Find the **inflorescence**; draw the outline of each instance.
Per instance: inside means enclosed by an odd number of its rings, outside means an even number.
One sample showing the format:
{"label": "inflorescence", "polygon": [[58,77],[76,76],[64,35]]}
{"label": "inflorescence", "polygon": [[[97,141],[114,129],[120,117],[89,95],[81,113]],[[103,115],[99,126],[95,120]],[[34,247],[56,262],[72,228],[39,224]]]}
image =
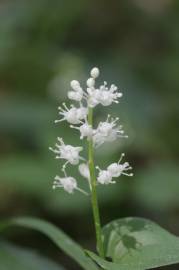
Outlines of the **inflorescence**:
{"label": "inflorescence", "polygon": [[[68,93],[68,98],[80,104],[78,107],[70,104],[70,109],[64,102],[62,107],[58,107],[59,111],[60,119],[54,121],[55,123],[67,121],[72,129],[76,129],[80,134],[80,139],[92,140],[94,148],[96,148],[107,142],[112,142],[119,138],[127,138],[128,136],[124,134],[123,126],[118,124],[119,118],[113,118],[108,114],[106,121],[99,123],[95,130],[88,122],[88,112],[89,108],[93,108],[100,104],[103,106],[109,106],[114,103],[119,103],[118,99],[122,97],[122,94],[113,83],[109,88],[106,81],[102,86],[96,87],[95,84],[100,72],[98,68],[94,67],[90,73],[91,77],[86,82],[86,91],[82,89],[80,83],[76,80],[72,80],[70,84],[72,89]],[[55,153],[57,159],[62,159],[66,161],[62,167],[63,177],[56,175],[53,185],[54,189],[59,187],[62,188],[70,194],[77,190],[85,194],[87,193],[79,188],[76,179],[71,176],[67,176],[66,170],[65,170],[68,164],[79,166],[79,171],[82,176],[88,180],[89,186],[91,188],[89,167],[88,164],[80,154],[84,147],[78,146],[66,145],[62,138],[58,137],[54,148],[50,147],[50,150]],[[98,170],[97,183],[105,185],[117,182],[113,179],[122,175],[133,176],[133,174],[127,172],[132,169],[128,162],[121,163],[125,153],[122,153],[119,161],[108,166],[106,170],[101,170],[97,165],[96,168]]]}

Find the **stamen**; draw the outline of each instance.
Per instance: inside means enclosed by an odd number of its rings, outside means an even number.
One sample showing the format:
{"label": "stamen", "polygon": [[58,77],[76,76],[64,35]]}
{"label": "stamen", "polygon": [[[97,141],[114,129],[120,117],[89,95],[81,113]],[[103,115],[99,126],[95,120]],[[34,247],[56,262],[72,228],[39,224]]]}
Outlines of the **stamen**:
{"label": "stamen", "polygon": [[98,166],[95,167],[95,168],[100,171],[101,171],[100,167]]}
{"label": "stamen", "polygon": [[[64,165],[62,167],[62,171],[64,171],[65,173],[66,174],[65,169],[66,169],[66,168],[69,163],[69,161],[66,161]],[[65,176],[66,176],[66,175],[65,175]]]}
{"label": "stamen", "polygon": [[80,128],[76,126],[72,125],[70,125],[70,129],[71,128],[79,130]]}
{"label": "stamen", "polygon": [[65,169],[66,169],[64,165],[62,168],[63,174],[64,172],[65,177],[67,177],[67,174]]}
{"label": "stamen", "polygon": [[109,122],[111,115],[109,114],[108,113],[106,121]]}
{"label": "stamen", "polygon": [[57,139],[63,146],[64,144],[64,142],[62,138],[61,137],[57,137]]}
{"label": "stamen", "polygon": [[62,103],[64,107],[68,112],[69,110],[69,109],[66,105],[65,103]]}
{"label": "stamen", "polygon": [[113,119],[112,123],[114,124],[115,123],[119,120],[119,117],[115,117],[117,118]]}
{"label": "stamen", "polygon": [[55,153],[59,153],[58,152],[57,150],[52,148],[53,147],[49,147],[49,150]]}
{"label": "stamen", "polygon": [[54,122],[55,124],[60,122],[65,121],[65,118],[61,118],[63,119],[55,120]]}
{"label": "stamen", "polygon": [[131,167],[127,167],[129,168],[125,168],[125,171],[131,170],[133,168]]}
{"label": "stamen", "polygon": [[78,187],[76,187],[76,190],[80,191],[82,193],[87,196],[89,196],[89,193],[88,193],[82,189],[81,189]]}
{"label": "stamen", "polygon": [[120,158],[118,162],[119,165],[125,155],[125,153],[122,153]]}
{"label": "stamen", "polygon": [[124,172],[122,172],[122,174],[127,176],[131,177],[135,174],[132,173],[128,174]]}

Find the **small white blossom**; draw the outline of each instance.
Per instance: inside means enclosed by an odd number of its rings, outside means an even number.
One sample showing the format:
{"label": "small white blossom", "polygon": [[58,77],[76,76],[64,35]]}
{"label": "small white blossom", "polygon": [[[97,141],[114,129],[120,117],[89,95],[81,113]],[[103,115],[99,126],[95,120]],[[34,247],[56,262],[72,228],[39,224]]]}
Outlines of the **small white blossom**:
{"label": "small white blossom", "polygon": [[98,177],[97,178],[97,182],[101,184],[106,184],[117,183],[113,180],[111,179],[114,177],[118,177],[122,175],[131,176],[133,176],[133,173],[128,174],[128,173],[125,172],[132,169],[132,167],[130,167],[128,162],[126,162],[122,164],[120,164],[121,161],[124,156],[124,152],[121,156],[120,161],[119,159],[118,163],[112,163],[112,164],[108,166],[106,170],[101,170],[98,166],[96,167],[99,171]]}
{"label": "small white blossom", "polygon": [[117,126],[117,120],[118,122],[119,118],[111,118],[109,114],[105,122],[100,122],[97,128],[94,132],[93,137],[93,142],[96,147],[100,146],[102,144],[106,141],[110,142],[115,141],[118,137],[122,137],[126,138],[128,137],[127,135],[123,135],[124,133],[124,131],[122,129],[122,125]]}
{"label": "small white blossom", "polygon": [[106,185],[111,183],[115,183],[116,182],[112,181],[112,177],[111,173],[107,170],[101,170],[98,166],[95,168],[99,170],[98,178],[97,176],[97,182],[101,184],[106,184]]}
{"label": "small white blossom", "polygon": [[133,173],[128,174],[128,173],[125,172],[132,169],[131,165],[130,167],[128,162],[126,162],[122,164],[120,164],[120,163],[122,159],[125,155],[126,154],[122,153],[120,158],[118,162],[119,163],[113,163],[107,167],[107,169],[110,173],[112,176],[113,177],[117,177],[121,176],[121,174],[128,176],[133,176]]}
{"label": "small white blossom", "polygon": [[118,92],[118,88],[113,83],[110,87],[107,87],[107,82],[106,82],[98,88],[95,88],[95,80],[99,75],[99,69],[97,68],[93,68],[91,71],[91,79],[90,77],[87,81],[87,87],[88,85],[87,92],[87,98],[88,106],[90,107],[94,107],[100,104],[104,106],[108,106],[112,104],[113,103],[119,103],[119,101],[117,99],[122,97],[122,93],[120,92]]}
{"label": "small white blossom", "polygon": [[84,163],[83,163],[79,165],[78,170],[79,168],[79,173],[85,178],[89,181],[88,182],[90,190],[92,190],[90,178],[90,172],[88,164]]}
{"label": "small white blossom", "polygon": [[94,67],[91,71],[90,73],[92,78],[96,79],[99,75],[100,73],[99,69],[96,67]]}
{"label": "small white blossom", "polygon": [[101,93],[99,89],[96,89],[93,87],[89,88],[87,88],[88,97],[87,98],[88,106],[93,108],[99,104],[100,102],[100,97]]}
{"label": "small white blossom", "polygon": [[88,108],[81,106],[81,107],[77,109],[77,115],[79,119],[79,120],[83,120],[87,118],[88,112]]}
{"label": "small white blossom", "polygon": [[78,108],[77,108],[72,105],[70,109],[67,107],[65,103],[63,103],[63,107],[65,108],[60,107],[58,108],[59,110],[59,114],[63,116],[63,118],[59,120],[55,120],[55,123],[61,122],[66,120],[68,122],[71,124],[79,124],[80,122],[80,120],[85,119],[87,115],[87,108],[86,108],[82,106]]}
{"label": "small white blossom", "polygon": [[74,100],[80,102],[82,100],[83,96],[83,91],[82,93],[78,91],[69,91],[68,94],[68,98],[72,100]]}
{"label": "small white blossom", "polygon": [[65,189],[64,190],[71,194],[72,193],[75,191],[73,190],[77,188],[77,183],[75,178],[71,177],[62,177],[56,176],[54,181],[53,184],[53,189],[55,189],[59,187],[60,189],[61,187]]}
{"label": "small white blossom", "polygon": [[84,137],[91,138],[93,134],[93,130],[91,126],[87,123],[85,123],[79,127],[80,132],[81,134],[80,138],[83,139]]}
{"label": "small white blossom", "polygon": [[76,91],[78,91],[81,87],[79,81],[75,80],[72,80],[70,83],[72,89]]}
{"label": "small white blossom", "polygon": [[89,78],[86,83],[89,88],[90,88],[94,87],[95,83],[95,79],[93,78]]}
{"label": "small white blossom", "polygon": [[83,159],[79,154],[83,149],[83,147],[76,147],[69,145],[65,145],[63,141],[63,139],[58,137],[57,139],[60,143],[61,144],[56,143],[55,147],[57,147],[54,149],[50,147],[49,149],[55,153],[56,154],[56,159],[63,159],[67,160],[67,161],[64,166],[64,167],[69,163],[73,165],[77,165],[81,159],[82,161]]}
{"label": "small white blossom", "polygon": [[93,130],[91,126],[87,123],[87,122],[86,120],[83,124],[82,122],[82,125],[78,127],[76,126],[70,125],[70,127],[75,129],[79,130],[81,135],[80,134],[80,139],[84,139],[82,138],[87,137],[89,139],[91,138],[93,134]]}
{"label": "small white blossom", "polygon": [[93,68],[90,73],[91,75],[91,79],[90,77],[87,81],[87,87],[88,85],[87,92],[87,97],[86,95],[87,102],[89,107],[94,107],[100,103],[99,99],[101,94],[100,90],[99,89],[95,89],[95,80],[99,75],[99,69],[97,68]]}
{"label": "small white blossom", "polygon": [[59,177],[58,175],[56,176],[54,181],[53,184],[53,189],[60,188],[64,188],[65,191],[71,194],[73,193],[75,189],[81,192],[86,195],[87,195],[89,194],[85,192],[85,191],[81,189],[77,186],[77,182],[75,178],[70,176],[67,176],[65,169],[63,167],[64,176],[66,177]]}
{"label": "small white blossom", "polygon": [[100,103],[104,106],[108,106],[112,104],[113,102],[115,103],[119,103],[118,98],[122,97],[122,93],[120,92],[115,92],[118,90],[117,85],[116,87],[113,83],[110,88],[110,90],[107,86],[107,82],[103,82],[105,83],[101,86],[100,85],[99,91],[100,89],[99,103]]}
{"label": "small white blossom", "polygon": [[73,90],[74,91],[69,91],[68,94],[68,98],[72,100],[74,100],[80,102],[81,102],[81,101],[83,97],[83,89],[81,87],[79,82],[75,80],[71,81],[71,86]]}
{"label": "small white blossom", "polygon": [[89,166],[85,163],[83,163],[79,165],[79,171],[81,175],[85,178],[89,180],[90,179],[90,175]]}

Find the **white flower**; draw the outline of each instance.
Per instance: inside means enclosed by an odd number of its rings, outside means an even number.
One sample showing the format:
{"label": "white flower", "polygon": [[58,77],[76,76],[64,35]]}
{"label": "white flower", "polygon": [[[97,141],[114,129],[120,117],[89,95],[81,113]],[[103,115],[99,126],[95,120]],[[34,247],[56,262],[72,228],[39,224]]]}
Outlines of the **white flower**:
{"label": "white flower", "polygon": [[87,123],[85,123],[79,127],[80,132],[81,134],[80,138],[83,139],[84,137],[91,138],[93,134],[93,130],[91,126]]}
{"label": "white flower", "polygon": [[106,141],[111,142],[115,140],[119,137],[123,137],[126,138],[129,136],[124,135],[123,136],[124,132],[122,129],[122,125],[117,126],[117,120],[118,122],[119,118],[111,118],[109,114],[105,122],[100,122],[97,128],[94,132],[93,137],[93,142],[96,147],[100,146],[102,144]]}
{"label": "white flower", "polygon": [[59,120],[55,120],[55,123],[61,122],[66,120],[68,122],[71,124],[79,124],[80,122],[80,120],[85,119],[87,115],[87,108],[86,108],[82,106],[78,108],[77,108],[72,105],[70,109],[67,107],[65,103],[63,103],[64,109],[61,107],[57,108],[59,109],[59,114],[63,116],[63,118]]}
{"label": "white flower", "polygon": [[89,78],[86,83],[89,88],[90,88],[94,87],[95,83],[95,79],[93,78]]}
{"label": "white flower", "polygon": [[56,175],[55,180],[53,183],[53,189],[55,189],[59,187],[60,189],[61,187],[65,189],[64,190],[71,194],[72,193],[74,192],[74,189],[77,189],[77,183],[75,178],[71,177],[61,177],[57,176]]}
{"label": "white flower", "polygon": [[80,139],[84,139],[82,138],[87,137],[88,139],[92,137],[93,133],[93,129],[92,128],[87,122],[86,120],[83,124],[82,122],[82,125],[78,127],[76,126],[70,125],[70,127],[75,129],[79,130],[81,135],[80,134]]}
{"label": "white flower", "polygon": [[90,190],[92,190],[90,178],[90,172],[88,164],[84,163],[83,163],[79,165],[78,170],[79,168],[79,173],[85,178],[89,181],[88,182]]}
{"label": "white flower", "polygon": [[115,181],[112,181],[112,177],[111,173],[107,170],[101,170],[98,166],[95,168],[99,170],[98,178],[97,176],[97,182],[101,184],[106,184],[106,185],[111,183],[115,183]]}
{"label": "white flower", "polygon": [[94,107],[100,103],[99,101],[100,95],[101,94],[99,89],[95,89],[95,80],[99,75],[99,69],[97,68],[93,68],[90,73],[91,74],[91,78],[88,79],[87,82],[86,81],[88,87],[87,88],[87,93],[86,97],[87,101],[89,107]]}
{"label": "white flower", "polygon": [[53,184],[53,189],[60,188],[64,188],[64,190],[71,194],[73,193],[75,189],[81,192],[86,195],[88,195],[88,193],[81,189],[77,186],[77,182],[75,178],[70,176],[67,176],[65,169],[64,167],[63,170],[65,177],[59,177],[58,175],[56,176],[54,181]]}
{"label": "white flower", "polygon": [[125,172],[132,169],[131,165],[130,167],[128,162],[126,162],[122,164],[120,164],[120,163],[122,159],[125,155],[126,154],[122,153],[119,161],[117,162],[119,163],[113,163],[107,167],[107,169],[112,176],[113,177],[117,177],[121,176],[121,174],[128,176],[133,176],[133,173],[128,174],[128,173]]}
{"label": "white flower", "polygon": [[72,100],[79,101],[80,102],[82,100],[83,96],[83,91],[82,93],[78,91],[74,92],[76,91],[69,91],[68,94],[68,98]]}
{"label": "white flower", "polygon": [[112,104],[113,102],[115,103],[119,103],[118,98],[122,97],[122,93],[120,92],[115,92],[118,90],[117,85],[116,87],[113,83],[110,88],[110,90],[107,86],[107,82],[103,82],[105,83],[101,86],[100,85],[99,91],[100,89],[99,103],[100,103],[104,106],[108,106]]}
{"label": "white flower", "polygon": [[85,178],[89,180],[90,179],[90,175],[89,166],[85,163],[83,163],[79,165],[79,171],[81,175]]}
{"label": "white flower", "polygon": [[88,106],[93,108],[93,107],[97,106],[100,102],[100,97],[101,93],[99,89],[96,89],[93,87],[89,88],[87,88],[88,97],[87,98]]}
{"label": "white flower", "polygon": [[92,78],[96,79],[99,75],[100,73],[99,69],[96,67],[94,67],[91,71],[90,73]]}
{"label": "white flower", "polygon": [[76,91],[79,91],[77,90],[81,89],[81,87],[79,81],[75,80],[72,80],[70,83],[72,89]]}
{"label": "white flower", "polygon": [[133,173],[129,173],[129,174],[124,171],[127,171],[132,169],[131,165],[130,167],[128,162],[126,162],[122,164],[115,163],[117,164],[114,163],[107,167],[109,168],[107,168],[112,174],[113,172],[113,177],[118,177],[122,174],[128,176],[133,176]]}
{"label": "white flower", "polygon": [[73,165],[77,165],[81,159],[82,161],[83,159],[79,154],[83,149],[83,147],[76,147],[69,145],[65,145],[63,141],[63,139],[58,137],[57,139],[60,143],[61,144],[56,143],[56,148],[54,149],[50,147],[49,149],[55,153],[56,154],[56,159],[64,159],[68,161],[64,164],[64,167],[69,163]]}
{"label": "white flower", "polygon": [[78,108],[77,111],[77,115],[79,119],[79,120],[83,120],[87,118],[88,112],[88,108],[82,106]]}
{"label": "white flower", "polygon": [[72,100],[78,101],[80,102],[82,100],[83,96],[83,89],[81,87],[79,82],[75,80],[74,80],[72,81],[71,82],[71,86],[73,90],[74,91],[69,91],[68,94],[68,98]]}
{"label": "white flower", "polygon": [[94,107],[100,104],[104,106],[108,106],[112,104],[113,102],[115,103],[119,103],[118,98],[122,97],[122,93],[120,92],[118,92],[118,88],[113,83],[110,87],[109,89],[107,86],[107,82],[106,82],[98,88],[95,88],[95,80],[99,75],[99,69],[97,68],[93,68],[91,71],[91,79],[90,77],[87,81],[87,87],[88,85],[87,92],[87,98],[88,106],[90,107]]}
{"label": "white flower", "polygon": [[121,161],[124,156],[124,153],[122,153],[120,158],[118,162],[119,163],[112,163],[112,164],[108,166],[106,170],[101,170],[98,166],[96,167],[99,171],[99,174],[97,178],[97,182],[101,184],[106,184],[117,183],[113,180],[111,179],[114,177],[118,177],[122,175],[122,174],[128,176],[133,176],[133,173],[128,174],[128,173],[125,172],[132,169],[132,167],[130,167],[128,162],[126,162],[122,164],[120,164]]}

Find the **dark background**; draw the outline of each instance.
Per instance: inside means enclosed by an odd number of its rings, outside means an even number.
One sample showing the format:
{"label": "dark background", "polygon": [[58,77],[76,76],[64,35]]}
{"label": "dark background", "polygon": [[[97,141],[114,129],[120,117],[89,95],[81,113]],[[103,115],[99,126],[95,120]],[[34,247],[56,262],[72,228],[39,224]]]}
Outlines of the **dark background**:
{"label": "dark background", "polygon": [[[0,2],[0,190],[0,218],[25,215],[40,217],[52,222],[60,227],[85,247],[94,248],[94,232],[90,204],[87,198],[79,193],[70,196],[61,190],[53,191],[51,187],[54,176],[60,172],[60,166],[48,150],[48,146],[53,145],[57,135],[64,137],[67,143],[79,144],[78,133],[71,130],[66,123],[57,126],[52,123],[57,117],[57,108],[66,98],[70,80],[78,79],[85,83],[93,66],[98,66],[101,71],[99,82],[106,80],[119,86],[124,95],[120,104],[109,109],[99,107],[96,112],[96,119],[105,119],[108,111],[119,117],[130,139],[106,145],[98,150],[96,156],[96,163],[102,167],[117,160],[122,152],[126,152],[126,160],[131,163],[135,175],[133,178],[121,177],[118,184],[99,188],[101,215],[103,224],[120,217],[129,216],[140,216],[152,219],[175,234],[179,235],[179,121],[179,2],[175,0],[137,0],[109,1],[105,0],[53,1],[42,0],[34,1],[7,0]],[[36,233],[16,229],[7,234],[7,238],[18,245],[30,247],[60,263],[70,270],[79,269],[77,265],[59,251],[44,237]],[[160,269],[179,269],[174,266]],[[83,185],[85,180],[79,179]]]}

